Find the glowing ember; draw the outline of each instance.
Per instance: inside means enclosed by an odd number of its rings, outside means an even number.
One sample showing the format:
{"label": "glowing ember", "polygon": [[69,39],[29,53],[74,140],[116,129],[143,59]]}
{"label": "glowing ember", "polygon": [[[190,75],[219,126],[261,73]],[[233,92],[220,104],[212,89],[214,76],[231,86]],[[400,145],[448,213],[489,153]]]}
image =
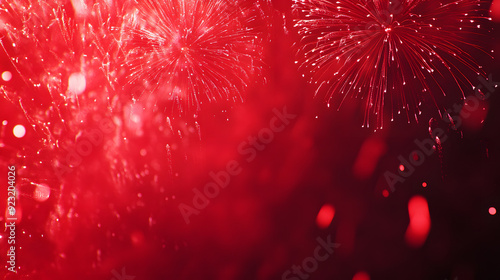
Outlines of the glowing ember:
{"label": "glowing ember", "polygon": [[399,167],[400,172],[401,171],[405,171],[405,166],[401,164]]}

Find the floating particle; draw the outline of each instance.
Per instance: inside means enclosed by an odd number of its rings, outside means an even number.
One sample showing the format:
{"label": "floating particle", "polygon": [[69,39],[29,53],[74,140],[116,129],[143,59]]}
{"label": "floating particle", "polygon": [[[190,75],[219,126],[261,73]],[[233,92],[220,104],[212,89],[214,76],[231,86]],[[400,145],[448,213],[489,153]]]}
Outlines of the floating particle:
{"label": "floating particle", "polygon": [[383,196],[387,198],[389,195],[389,191],[387,190],[383,190],[382,193]]}
{"label": "floating particle", "polygon": [[399,170],[403,172],[404,170],[405,172],[405,166],[401,164],[399,167]]}
{"label": "floating particle", "polygon": [[26,132],[26,130],[24,126],[19,124],[20,125],[16,125],[13,129],[13,133],[15,137],[19,138],[23,138],[25,136]]}
{"label": "floating particle", "polygon": [[427,201],[424,197],[420,196],[415,196],[410,199],[408,205],[408,209],[410,221],[409,225],[406,232],[405,237],[406,242],[409,246],[417,248],[422,246],[425,242],[429,233],[431,225],[431,221]]}
{"label": "floating particle", "polygon": [[68,91],[73,94],[79,95],[83,93],[85,91],[86,87],[86,79],[84,74],[80,73],[74,73],[70,75],[68,82]]}
{"label": "floating particle", "polygon": [[335,209],[332,205],[328,204],[324,204],[326,205],[323,205],[318,214],[316,218],[316,222],[319,228],[327,228],[331,223],[335,215]]}
{"label": "floating particle", "polygon": [[11,80],[12,78],[12,73],[9,71],[4,71],[1,76],[3,80],[7,82]]}

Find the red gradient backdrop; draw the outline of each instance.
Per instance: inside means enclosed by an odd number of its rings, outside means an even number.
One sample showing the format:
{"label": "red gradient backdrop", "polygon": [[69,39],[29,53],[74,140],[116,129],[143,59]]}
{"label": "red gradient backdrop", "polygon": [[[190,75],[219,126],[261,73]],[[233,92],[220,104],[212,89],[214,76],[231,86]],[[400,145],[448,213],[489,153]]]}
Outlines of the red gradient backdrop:
{"label": "red gradient backdrop", "polygon": [[[473,99],[463,107],[459,90],[439,99],[440,108],[459,108],[452,123],[446,114],[441,118],[431,100],[421,106],[422,114],[409,124],[406,116],[396,116],[382,130],[363,128],[366,100],[348,97],[338,111],[336,106],[328,107],[322,98],[314,98],[316,85],[307,83],[296,63],[297,44],[301,41],[293,23],[292,1],[274,0],[269,8],[266,1],[235,1],[233,5],[254,8],[230,15],[244,20],[230,23],[232,29],[243,23],[261,26],[254,30],[261,38],[235,44],[228,30],[214,30],[228,41],[214,41],[209,46],[220,44],[219,55],[235,55],[205,72],[191,65],[189,72],[209,75],[204,82],[210,92],[197,107],[180,107],[180,100],[162,94],[178,92],[170,86],[155,87],[156,77],[149,72],[131,84],[127,62],[141,53],[125,53],[124,36],[115,28],[134,18],[120,17],[124,11],[137,9],[130,1],[48,1],[37,3],[25,0],[3,3],[0,10],[0,222],[7,223],[8,166],[16,166],[16,273],[8,272],[9,231],[0,232],[0,279],[500,279],[500,216],[490,208],[500,209],[500,91],[493,87],[489,98],[475,104]],[[494,20],[481,30],[480,48],[500,52],[497,0],[494,0],[490,11]],[[500,81],[498,62],[486,56],[476,56],[490,82]],[[218,73],[245,75],[233,92],[225,82],[217,89]],[[338,244],[320,261],[315,252],[320,238]],[[147,49],[150,56],[134,67],[147,67],[163,47]],[[16,125],[25,126],[26,134],[19,138],[13,133]],[[258,53],[249,59],[240,43]],[[23,15],[22,7],[46,7]],[[485,94],[489,86],[473,76]],[[90,6],[88,15],[81,12],[81,2]],[[311,258],[318,266],[306,267]],[[475,95],[471,85],[467,97]],[[241,93],[243,102],[232,96]],[[189,56],[182,62],[189,67]],[[303,274],[294,273],[295,265]]]}

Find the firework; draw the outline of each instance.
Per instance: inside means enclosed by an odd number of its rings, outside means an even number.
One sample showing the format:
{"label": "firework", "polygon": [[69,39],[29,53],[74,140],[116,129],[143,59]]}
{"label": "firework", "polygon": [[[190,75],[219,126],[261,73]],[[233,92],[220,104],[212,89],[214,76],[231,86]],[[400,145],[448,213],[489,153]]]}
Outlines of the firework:
{"label": "firework", "polygon": [[[120,83],[124,74],[120,67],[126,54],[121,50],[124,33],[124,15],[131,9],[128,2],[100,0],[76,1],[41,1],[17,0],[0,2],[0,50],[2,62],[0,88],[0,167],[4,170],[10,164],[16,167],[16,190],[18,194],[17,215],[33,226],[26,231],[32,241],[25,241],[26,248],[33,248],[27,242],[44,244],[52,248],[55,256],[45,258],[47,262],[63,264],[69,242],[82,223],[87,227],[106,221],[100,214],[97,197],[105,199],[99,203],[107,206],[107,211],[114,218],[127,215],[137,207],[137,199],[151,191],[160,203],[171,198],[173,177],[184,169],[172,167],[178,162],[184,162],[190,155],[184,147],[200,138],[198,120],[167,115],[160,111],[150,110],[153,100],[131,100]],[[19,276],[43,279],[38,273],[38,261],[27,257]],[[96,246],[88,261],[99,262],[103,247]],[[153,223],[155,216],[151,214],[149,221]],[[138,185],[149,187],[137,190]]]}
{"label": "firework", "polygon": [[[123,74],[118,70],[124,55],[120,50],[124,27],[123,17],[130,5],[116,1],[76,1],[71,5],[57,1],[38,1],[21,0],[2,3],[0,7],[0,17],[2,24],[0,46],[11,63],[11,76],[8,83],[0,88],[0,94],[16,106],[26,119],[27,125],[33,128],[29,134],[34,136],[35,144],[23,150],[23,156],[32,159],[27,164],[31,166],[30,177],[51,178],[56,182],[71,174],[75,170],[75,166],[90,159],[86,152],[78,153],[78,147],[92,151],[93,156],[100,155],[111,168],[109,174],[113,174],[115,185],[119,186],[124,177],[136,177],[137,171],[130,171],[131,160],[124,158],[128,140],[143,137],[142,129],[152,124],[161,139],[170,142],[182,141],[181,136],[188,136],[188,133],[180,133],[175,125],[168,125],[165,120],[169,117],[159,112],[144,112],[146,107],[152,107],[151,101],[137,102],[124,95],[118,82]],[[88,136],[90,131],[98,132],[100,140],[89,145]],[[189,120],[181,125],[195,127],[196,121]],[[33,158],[40,158],[45,155],[44,159],[34,161]],[[103,123],[107,124],[108,129],[102,129]],[[43,174],[39,174],[41,170],[48,171]]]}
{"label": "firework", "polygon": [[486,2],[475,0],[466,0],[438,2],[423,0],[411,0],[391,1],[385,0],[339,1],[317,0],[294,0],[294,10],[297,17],[295,24],[301,38],[298,51],[300,68],[317,87],[316,95],[324,92],[329,103],[338,96],[341,104],[349,95],[366,99],[364,126],[375,122],[378,128],[382,128],[384,123],[384,106],[391,105],[391,120],[394,120],[395,107],[404,113],[409,121],[414,117],[418,121],[422,100],[431,99],[437,104],[435,99],[439,94],[446,95],[450,83],[455,84],[465,97],[465,88],[474,86],[473,78],[483,74],[481,68],[468,51],[482,52],[478,46],[471,42],[470,35],[480,33],[488,20],[481,14],[487,12],[488,6]]}
{"label": "firework", "polygon": [[135,85],[140,81],[147,81],[138,86],[145,88],[139,92],[142,97],[146,93],[153,93],[156,100],[177,104],[181,110],[185,108],[197,108],[205,101],[241,101],[245,90],[261,73],[263,45],[266,39],[266,17],[263,12],[267,4],[258,1],[200,0],[189,1],[185,0],[161,1],[148,0],[136,2],[136,10],[127,15],[127,24],[129,37],[125,39],[123,49],[126,53],[125,64],[129,70],[128,82]]}

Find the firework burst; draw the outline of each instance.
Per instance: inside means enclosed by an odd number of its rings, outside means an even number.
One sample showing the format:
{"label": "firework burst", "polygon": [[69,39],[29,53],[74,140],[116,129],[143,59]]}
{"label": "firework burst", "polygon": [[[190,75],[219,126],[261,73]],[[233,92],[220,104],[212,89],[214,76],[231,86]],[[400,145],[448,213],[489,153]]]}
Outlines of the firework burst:
{"label": "firework burst", "polygon": [[191,0],[156,1],[149,0],[136,3],[137,9],[127,17],[127,25],[131,29],[126,31],[130,36],[124,41],[123,49],[127,53],[125,63],[130,70],[128,79],[129,83],[145,82],[138,85],[144,88],[140,93],[154,93],[155,99],[178,105],[181,111],[186,108],[193,108],[197,110],[203,101],[237,101],[242,99],[242,94],[252,81],[261,74],[263,46],[266,36],[266,17],[264,11],[268,3],[259,1],[199,0]]}
{"label": "firework burst", "polygon": [[[131,100],[119,83],[124,74],[120,67],[125,53],[121,51],[124,17],[132,8],[129,2],[100,0],[72,1],[49,0],[45,1],[13,0],[0,3],[0,97],[0,166],[3,171],[10,165],[16,166],[16,190],[19,199],[16,210],[20,221],[22,217],[44,236],[42,242],[51,242],[56,253],[48,262],[56,263],[64,262],[69,237],[74,236],[82,217],[90,224],[102,222],[96,197],[106,197],[109,212],[116,217],[132,212],[136,206],[129,207],[146,192],[151,192],[162,203],[171,198],[173,177],[185,169],[176,167],[177,162],[184,163],[191,154],[187,146],[196,144],[201,132],[196,119],[172,117],[159,111],[145,110],[153,107],[152,100]],[[44,278],[38,275],[38,262],[27,259],[19,273],[20,277]],[[95,262],[99,261],[98,253],[104,248],[99,247],[90,259]],[[156,218],[151,214],[150,223]],[[138,185],[149,187],[138,189]],[[15,128],[22,128],[22,133]]]}
{"label": "firework burst", "polygon": [[310,81],[317,85],[316,95],[325,92],[329,105],[332,100],[340,96],[340,105],[349,95],[366,99],[364,125],[376,124],[378,128],[382,128],[384,123],[384,106],[391,105],[391,120],[394,120],[395,107],[404,113],[409,121],[413,117],[418,121],[422,101],[431,98],[438,107],[435,99],[439,94],[446,95],[450,81],[459,89],[464,97],[466,88],[472,88],[475,84],[471,79],[483,74],[481,68],[469,52],[482,52],[478,46],[472,43],[470,37],[486,29],[484,24],[489,20],[482,15],[488,10],[487,2],[476,0],[466,0],[438,2],[423,0],[364,0],[360,1],[294,0],[294,10],[297,17],[295,24],[301,38],[298,51],[300,68],[310,76]]}
{"label": "firework burst", "polygon": [[[43,184],[49,186],[55,194],[59,194],[59,188],[78,174],[97,171],[91,166],[101,166],[101,170],[106,170],[112,186],[122,190],[129,181],[141,179],[153,186],[158,187],[158,170],[146,165],[135,165],[137,154],[130,147],[137,142],[144,143],[146,128],[150,134],[148,138],[156,141],[141,147],[140,157],[176,154],[177,148],[190,139],[198,139],[199,132],[197,120],[180,120],[164,114],[145,109],[154,105],[148,100],[132,101],[124,94],[117,82],[123,73],[117,70],[123,54],[120,50],[124,9],[126,5],[116,1],[87,1],[72,5],[58,1],[40,1],[21,0],[0,3],[0,50],[7,63],[2,70],[9,70],[9,79],[2,78],[4,83],[0,86],[1,106],[9,102],[15,110],[2,115],[5,119],[0,125],[0,163],[15,161],[20,166],[19,175],[23,178],[18,185],[21,194],[31,196],[35,187]],[[25,138],[32,142],[26,147],[13,146],[11,121],[24,124],[27,130]],[[165,165],[170,168],[171,158],[164,158]]]}

